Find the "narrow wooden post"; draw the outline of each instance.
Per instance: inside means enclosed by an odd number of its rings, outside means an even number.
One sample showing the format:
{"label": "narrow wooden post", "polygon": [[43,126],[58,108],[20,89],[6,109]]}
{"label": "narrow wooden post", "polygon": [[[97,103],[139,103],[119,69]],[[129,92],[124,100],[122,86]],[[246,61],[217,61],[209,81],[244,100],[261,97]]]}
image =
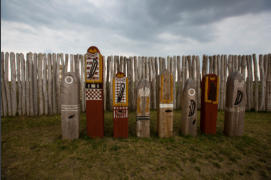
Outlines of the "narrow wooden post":
{"label": "narrow wooden post", "polygon": [[63,79],[61,83],[61,123],[62,135],[62,139],[78,139],[79,137],[79,129],[80,109],[80,103],[79,99],[80,89],[80,79],[79,81],[78,76],[79,75],[74,72],[64,73]]}
{"label": "narrow wooden post", "polygon": [[5,88],[5,69],[4,67],[5,63],[5,59],[4,52],[1,52],[1,93],[2,97],[1,95],[2,107],[2,112],[4,112],[0,115],[4,116],[7,116],[7,100]]}
{"label": "narrow wooden post", "polygon": [[259,65],[260,73],[261,89],[261,94],[260,105],[259,107],[260,111],[264,111],[265,109],[265,93],[266,81],[264,69],[264,59],[263,55],[260,55],[259,58]]}
{"label": "narrow wooden post", "polygon": [[[56,98],[57,114],[60,114],[61,112],[61,103],[60,96],[61,91],[60,84],[61,86],[60,75],[61,75],[60,72],[60,66],[61,58],[61,54],[57,54],[56,61],[56,71],[55,75],[56,87]],[[78,57],[77,61],[78,75],[78,79],[80,85],[80,80],[79,76],[80,78],[79,71],[79,54]],[[80,95],[80,91],[79,89],[79,93]],[[80,96],[79,97],[80,99]]]}
{"label": "narrow wooden post", "polygon": [[104,106],[104,111],[108,110],[107,109],[107,103],[106,105],[107,101],[107,96],[106,96],[108,92],[107,93],[106,82],[106,74],[107,70],[106,63],[105,65],[106,59],[104,55],[103,57],[103,94],[104,102],[103,100]]}
{"label": "narrow wooden post", "polygon": [[217,71],[217,75],[219,79],[219,86],[220,84],[219,89],[219,98],[218,105],[218,109],[221,110],[221,101],[222,103],[221,99],[222,95],[221,94],[221,86],[222,88],[221,83],[222,85],[221,80],[221,66],[220,68],[221,64],[221,60],[220,55],[217,55],[216,57]]}
{"label": "narrow wooden post", "polygon": [[113,112],[114,130],[113,134],[114,138],[127,138],[128,136],[128,96],[129,98],[128,91],[129,87],[128,83],[128,79],[122,72],[118,72],[114,78],[113,79]]}
{"label": "narrow wooden post", "polygon": [[[137,56],[134,56],[134,75],[135,79],[134,86],[135,87],[134,90],[134,100],[136,100],[137,96],[137,88],[139,79],[138,76],[139,78],[138,69],[138,60]],[[136,109],[136,101],[134,101],[133,108],[134,109]]]}
{"label": "narrow wooden post", "polygon": [[[52,103],[52,55],[50,54],[48,54],[48,109],[49,107],[48,112],[51,116],[53,112],[52,108],[53,110]],[[72,68],[71,66],[70,68]],[[72,70],[71,72],[73,72]]]}
{"label": "narrow wooden post", "polygon": [[226,95],[226,86],[227,72],[227,66],[228,60],[227,55],[224,55],[224,82],[223,87],[224,91],[223,96],[223,100],[224,104],[223,102],[223,108],[225,109]]}
{"label": "narrow wooden post", "polygon": [[200,61],[199,56],[196,56],[196,87],[197,97],[196,95],[197,100],[197,104],[198,104],[197,108],[200,109],[201,105],[200,107],[201,99],[201,95],[200,97],[201,93],[200,82],[201,78],[200,69]]}
{"label": "narrow wooden post", "polygon": [[37,65],[38,57],[37,53],[34,53],[33,68],[33,99],[34,97],[33,102],[33,109],[35,117],[37,114],[38,116],[38,106],[39,108],[38,103],[38,88],[37,73]]}
{"label": "narrow wooden post", "polygon": [[180,56],[177,56],[177,78],[178,76],[177,83],[177,88],[176,92],[177,90],[176,102],[177,100],[176,104],[176,108],[179,109],[180,109],[181,104],[181,100],[182,86],[182,76],[181,65],[181,61]]}
{"label": "narrow wooden post", "polygon": [[40,116],[44,114],[44,107],[43,94],[42,87],[43,89],[42,84],[42,66],[44,59],[43,55],[40,52],[38,55],[38,88],[39,98],[38,102],[39,106],[39,114]]}
{"label": "narrow wooden post", "polygon": [[5,54],[5,77],[4,75],[5,86],[7,101],[8,116],[11,116],[12,114],[11,103],[11,99],[10,88],[8,76],[9,76],[9,54],[7,51]]}
{"label": "narrow wooden post", "polygon": [[237,71],[231,73],[228,78],[227,81],[227,91],[226,104],[224,126],[224,133],[229,136],[240,136],[243,134],[244,124],[244,119],[246,99],[246,94],[245,96],[246,91],[246,87],[244,79],[242,75]]}
{"label": "narrow wooden post", "polygon": [[171,73],[167,70],[166,70],[160,74],[158,85],[159,83],[159,89],[158,94],[159,92],[158,105],[158,119],[157,126],[158,136],[161,137],[169,137],[173,136],[173,77]]}
{"label": "narrow wooden post", "polygon": [[247,75],[248,73],[247,78],[247,83],[246,81],[247,86],[246,91],[247,89],[247,110],[251,110],[251,97],[252,99],[251,94],[252,96],[251,89],[251,83],[252,79],[250,78],[252,78],[251,65],[251,59],[247,54],[246,58],[247,64],[247,73],[248,71]]}
{"label": "narrow wooden post", "polygon": [[[229,73],[228,74],[232,73],[233,72],[232,68],[233,70],[232,63],[232,55],[229,55],[228,60],[228,64],[227,62],[228,66],[228,69]],[[243,63],[243,60],[242,61]]]}
{"label": "narrow wooden post", "polygon": [[81,102],[82,106],[81,111],[84,112],[86,111],[86,107],[85,96],[85,70],[84,72],[85,68],[85,57],[84,55],[80,55],[81,67]]}
{"label": "narrow wooden post", "polygon": [[128,81],[128,94],[129,98],[128,96],[129,102],[129,109],[131,110],[133,109],[134,99],[134,92],[133,77],[133,73],[132,62],[133,64],[132,60],[132,57],[130,57],[127,62],[127,67],[128,71],[127,69],[128,75],[127,73]]}
{"label": "narrow wooden post", "polygon": [[107,106],[106,108],[107,110],[111,110],[110,105],[111,104],[112,104],[110,100],[111,93],[110,90],[110,84],[109,79],[110,81],[111,67],[110,69],[111,65],[110,67],[111,63],[111,56],[108,56],[107,59],[107,66],[106,81],[106,89],[107,93],[106,94],[106,102]]}
{"label": "narrow wooden post", "polygon": [[15,116],[17,111],[17,99],[16,82],[16,70],[15,59],[15,55],[12,51],[10,54],[10,58],[11,74],[11,108],[12,116]]}
{"label": "narrow wooden post", "polygon": [[65,54],[65,62],[64,69],[64,73],[67,72],[68,72],[68,68],[69,58],[69,54]]}
{"label": "narrow wooden post", "polygon": [[150,93],[150,83],[146,80],[141,80],[137,89],[138,90],[137,101],[136,123],[136,131],[137,137],[149,137],[150,135]]}
{"label": "narrow wooden post", "polygon": [[181,131],[183,135],[189,135],[196,136],[197,134],[197,102],[196,85],[196,81],[191,78],[189,78],[185,83],[184,89],[182,97],[183,102],[182,105],[182,110],[181,127]]}
{"label": "narrow wooden post", "polygon": [[25,72],[25,63],[24,54],[21,53],[20,55],[21,65],[21,70],[22,86],[22,115],[25,115],[26,113],[26,87],[25,74],[26,70]]}
{"label": "narrow wooden post", "polygon": [[177,104],[176,99],[176,91],[177,93],[176,88],[176,70],[177,60],[176,58],[178,57],[174,56],[173,55],[173,59],[171,56],[171,69],[173,77],[173,94],[174,102],[173,100],[174,105],[174,109],[176,109],[176,102]]}
{"label": "narrow wooden post", "polygon": [[30,91],[30,87],[29,89],[30,84],[29,80],[30,76],[29,71],[29,64],[30,54],[28,53],[27,52],[26,57],[25,73],[25,78],[26,84],[25,88],[26,92],[25,90],[26,94],[25,92],[26,109],[26,115],[29,116],[30,114],[30,96],[29,98]]}
{"label": "narrow wooden post", "polygon": [[70,72],[75,72],[74,65],[74,55],[72,54],[70,54]]}
{"label": "narrow wooden post", "polygon": [[[54,52],[52,55],[52,114],[56,114],[57,110],[56,93],[56,55]],[[76,63],[74,59],[74,68],[76,64]],[[76,72],[75,70],[74,72]],[[77,76],[77,73],[76,74]]]}
{"label": "narrow wooden post", "polygon": [[29,115],[32,116],[34,115],[33,102],[34,99],[32,98],[34,97],[33,94],[33,54],[31,52],[27,55],[29,55],[28,66],[29,67],[28,71],[29,75],[28,73],[29,79],[28,79],[29,81]]}
{"label": "narrow wooden post", "polygon": [[266,109],[269,113],[271,110],[271,54],[268,54],[267,57],[268,65],[266,77]]}
{"label": "narrow wooden post", "polygon": [[110,69],[110,84],[109,82],[110,88],[110,97],[109,95],[110,99],[110,111],[114,110],[113,109],[112,105],[113,103],[113,92],[112,85],[113,87],[112,83],[114,75],[114,71],[115,73],[114,69],[113,64],[114,66],[113,56],[111,56]]}
{"label": "narrow wooden post", "polygon": [[209,74],[212,74],[213,72],[213,56],[209,56]]}
{"label": "narrow wooden post", "polygon": [[208,56],[204,55],[203,54],[202,68],[202,77],[206,75],[207,73],[207,68],[208,63],[207,59],[208,61]]}
{"label": "narrow wooden post", "polygon": [[182,96],[182,92],[184,87],[184,83],[186,80],[187,73],[186,70],[186,57],[184,56],[182,56],[182,84],[183,82],[181,89],[181,94]]}
{"label": "narrow wooden post", "polygon": [[[20,115],[21,117],[22,113],[22,93],[21,78],[21,62],[20,60],[21,58],[19,53],[16,53],[16,59],[17,71],[16,76],[17,74],[17,79],[18,95],[18,104],[17,108],[18,110],[17,109],[18,115]],[[3,86],[3,83],[2,84]]]}
{"label": "narrow wooden post", "polygon": [[255,111],[258,112],[258,105],[259,107],[258,100],[259,96],[258,87],[258,68],[257,63],[256,54],[253,54],[253,58],[254,72],[254,97],[253,95],[254,99],[254,103]]}
{"label": "narrow wooden post", "polygon": [[157,57],[153,57],[152,60],[152,70],[153,68],[152,75],[151,88],[152,94],[151,99],[153,103],[152,104],[152,108],[155,109],[156,109],[157,100],[156,97],[157,96],[156,89],[156,79],[158,75],[158,66]]}
{"label": "narrow wooden post", "polygon": [[224,91],[225,85],[224,87],[225,82],[224,69],[225,71],[224,66],[225,68],[224,64],[225,62],[224,55],[221,55],[220,64],[220,96],[219,98],[221,103],[220,104],[220,109],[223,110],[224,110],[224,104],[225,104],[224,99],[225,89]]}
{"label": "narrow wooden post", "polygon": [[85,80],[86,94],[86,107],[87,129],[87,134],[88,136],[93,138],[98,137],[103,137],[104,135],[104,105],[103,88],[104,90],[103,83],[104,79],[103,70],[103,57],[98,48],[94,46],[90,46],[87,50],[85,57],[86,57],[85,62],[86,66],[85,69],[86,75]]}
{"label": "narrow wooden post", "polygon": [[49,74],[48,69],[48,57],[50,57],[45,54],[43,54],[43,88],[44,104],[44,114],[47,115],[48,115],[49,110],[48,101],[49,101],[48,98],[48,72]]}
{"label": "narrow wooden post", "polygon": [[238,55],[238,72],[241,72],[241,63],[242,59],[241,55]]}

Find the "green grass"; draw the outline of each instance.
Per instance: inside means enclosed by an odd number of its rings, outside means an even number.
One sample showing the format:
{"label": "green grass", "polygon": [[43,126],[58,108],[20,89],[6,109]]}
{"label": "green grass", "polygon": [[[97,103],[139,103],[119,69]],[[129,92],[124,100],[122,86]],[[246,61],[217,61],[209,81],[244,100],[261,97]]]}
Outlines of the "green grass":
{"label": "green grass", "polygon": [[180,111],[174,111],[174,137],[170,138],[158,138],[156,130],[156,112],[151,112],[151,138],[137,138],[135,130],[135,112],[129,114],[129,139],[112,139],[113,129],[112,112],[105,112],[105,137],[101,139],[91,139],[86,134],[86,119],[85,114],[81,114],[80,127],[80,138],[72,141],[63,141],[61,138],[61,125],[60,116],[24,117],[8,117],[2,119],[2,179],[181,179],[271,179],[271,113],[261,113],[247,112],[245,118],[245,134],[241,137],[228,137],[223,135],[224,112],[218,112],[217,135],[203,135],[198,132],[198,137],[180,136],[180,121],[181,115]]}

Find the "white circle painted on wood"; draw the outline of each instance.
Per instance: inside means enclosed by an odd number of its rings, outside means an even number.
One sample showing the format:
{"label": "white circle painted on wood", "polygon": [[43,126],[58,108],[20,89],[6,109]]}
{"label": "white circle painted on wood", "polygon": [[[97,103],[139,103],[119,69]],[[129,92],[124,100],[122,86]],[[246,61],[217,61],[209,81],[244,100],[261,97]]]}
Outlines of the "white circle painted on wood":
{"label": "white circle painted on wood", "polygon": [[73,78],[72,76],[66,76],[65,79],[64,79],[66,84],[72,84],[74,79]]}
{"label": "white circle painted on wood", "polygon": [[195,89],[191,88],[189,89],[188,90],[188,95],[190,96],[194,96],[196,92],[195,93]]}

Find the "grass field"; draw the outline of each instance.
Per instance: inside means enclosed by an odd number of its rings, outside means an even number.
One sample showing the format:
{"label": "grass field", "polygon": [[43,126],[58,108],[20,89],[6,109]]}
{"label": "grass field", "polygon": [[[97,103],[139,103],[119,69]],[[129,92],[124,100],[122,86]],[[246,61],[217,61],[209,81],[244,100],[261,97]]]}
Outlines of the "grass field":
{"label": "grass field", "polygon": [[210,136],[203,135],[199,133],[197,137],[185,137],[180,135],[180,119],[181,115],[180,111],[174,111],[174,132],[175,136],[172,138],[158,138],[156,132],[156,112],[151,112],[151,138],[136,138],[135,134],[135,112],[129,114],[129,139],[116,139],[112,138],[113,133],[112,112],[105,112],[105,138],[99,139],[91,139],[86,136],[86,121],[85,114],[81,114],[80,127],[80,139],[72,141],[63,141],[61,138],[61,125],[60,116],[26,117],[11,117],[2,119],[2,179],[200,179],[271,179],[271,113],[258,113],[250,112],[246,113],[245,122],[245,133],[243,137],[228,137],[223,135],[224,112],[219,112],[217,126],[217,134]]}

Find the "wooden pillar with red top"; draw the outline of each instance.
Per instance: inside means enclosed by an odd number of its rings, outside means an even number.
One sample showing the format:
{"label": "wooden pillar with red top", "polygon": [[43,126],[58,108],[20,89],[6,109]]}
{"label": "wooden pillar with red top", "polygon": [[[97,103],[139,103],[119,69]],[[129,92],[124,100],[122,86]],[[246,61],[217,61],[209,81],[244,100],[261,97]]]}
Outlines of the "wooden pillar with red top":
{"label": "wooden pillar with red top", "polygon": [[126,75],[124,73],[120,72],[119,71],[113,79],[113,117],[114,135],[112,135],[116,138],[127,138],[128,136],[128,78],[124,76]]}
{"label": "wooden pillar with red top", "polygon": [[88,136],[93,138],[98,137],[103,137],[104,135],[104,108],[103,85],[103,57],[100,52],[98,48],[94,46],[90,46],[92,47],[89,47],[85,56],[85,88],[86,108],[87,130],[87,134]]}
{"label": "wooden pillar with red top", "polygon": [[201,116],[200,122],[200,126],[201,132],[202,132],[206,134],[216,134],[216,125],[217,117],[219,93],[219,79],[217,75],[215,74],[208,74],[203,77],[202,84],[201,106],[201,112],[200,116]]}

